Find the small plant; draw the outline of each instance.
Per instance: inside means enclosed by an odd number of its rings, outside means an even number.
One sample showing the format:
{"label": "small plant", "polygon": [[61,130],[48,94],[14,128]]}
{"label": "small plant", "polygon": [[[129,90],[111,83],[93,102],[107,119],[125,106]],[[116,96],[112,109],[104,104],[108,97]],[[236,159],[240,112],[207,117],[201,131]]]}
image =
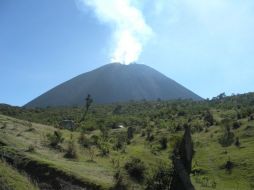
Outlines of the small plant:
{"label": "small plant", "polygon": [[209,127],[213,125],[214,123],[214,119],[212,114],[208,109],[204,114],[204,121],[206,122],[206,126]]}
{"label": "small plant", "polygon": [[240,122],[236,121],[234,123],[233,121],[232,127],[233,129],[237,129],[241,127]]}
{"label": "small plant", "polygon": [[99,145],[100,155],[103,156],[108,156],[109,154],[109,145],[105,142],[100,142]]}
{"label": "small plant", "polygon": [[147,134],[146,139],[148,141],[153,141],[154,139],[154,137],[152,133],[152,130],[149,126],[146,131],[146,136]]}
{"label": "small plant", "polygon": [[234,167],[234,163],[230,160],[230,156],[224,165],[223,163],[223,165],[219,168],[221,169],[225,169],[228,173],[232,173],[231,172]]}
{"label": "small plant", "polygon": [[127,190],[128,188],[127,189],[127,184],[125,184],[123,179],[123,175],[120,169],[121,168],[118,168],[115,173],[114,176],[114,180],[115,182],[114,186],[114,190]]}
{"label": "small plant", "polygon": [[71,135],[69,143],[68,141],[68,146],[65,156],[67,158],[73,159],[77,159],[78,157],[77,148],[74,140],[72,134]]}
{"label": "small plant", "polygon": [[167,145],[168,141],[167,137],[161,137],[159,141],[162,151],[163,150],[167,149]]}
{"label": "small plant", "polygon": [[113,146],[114,150],[120,151],[118,150],[125,150],[127,138],[126,140],[126,134],[122,133],[121,133],[117,135],[115,139],[114,148]]}
{"label": "small plant", "polygon": [[99,128],[101,132],[101,136],[104,140],[108,139],[109,135],[109,131],[107,127],[103,126],[99,126],[101,127]]}
{"label": "small plant", "polygon": [[168,190],[170,189],[170,185],[172,178],[172,170],[169,168],[160,166],[154,173],[151,177],[147,179],[146,186],[145,190]]}
{"label": "small plant", "polygon": [[31,146],[30,144],[27,150],[27,152],[35,152],[35,146],[31,144]]}
{"label": "small plant", "polygon": [[133,127],[128,127],[127,134],[128,141],[129,139],[130,141],[133,137],[134,130]]}
{"label": "small plant", "polygon": [[138,158],[132,158],[125,164],[125,168],[128,173],[130,176],[131,177],[140,182],[141,180],[142,182],[144,178],[144,174],[146,169],[144,162],[142,161]]}
{"label": "small plant", "polygon": [[122,173],[122,171],[120,167],[120,163],[119,159],[112,158],[111,161],[112,164],[114,169],[115,169],[114,179],[115,183],[113,189],[116,190],[126,190],[127,188],[127,184],[125,184],[123,179],[124,177]]}
{"label": "small plant", "polygon": [[96,135],[92,135],[90,139],[90,143],[93,145],[98,145],[99,143],[100,137]]}
{"label": "small plant", "polygon": [[227,172],[231,172],[234,166],[233,162],[229,159],[226,163],[225,166],[225,168]]}
{"label": "small plant", "polygon": [[89,146],[88,149],[89,157],[90,157],[89,161],[94,162],[95,152],[95,147],[91,146]]}
{"label": "small plant", "polygon": [[233,144],[234,140],[234,133],[230,131],[230,127],[228,126],[226,126],[224,132],[220,138],[219,137],[219,142],[223,147],[227,147]]}
{"label": "small plant", "polygon": [[213,179],[211,179],[207,176],[203,176],[197,175],[199,176],[195,176],[195,178],[194,178],[196,182],[197,183],[201,185],[201,187],[212,188],[212,189],[216,189],[217,184],[215,180]]}
{"label": "small plant", "polygon": [[47,134],[47,138],[49,142],[49,145],[53,147],[57,147],[58,145],[64,141],[64,139],[61,131],[56,131],[52,134]]}
{"label": "small plant", "polygon": [[82,147],[87,148],[90,146],[91,142],[90,141],[86,136],[84,132],[83,131],[80,135],[79,139],[78,140],[79,143]]}
{"label": "small plant", "polygon": [[1,129],[5,129],[7,127],[7,123],[5,122],[4,122],[2,127],[1,128]]}
{"label": "small plant", "polygon": [[236,137],[235,143],[235,147],[236,145],[239,149],[241,144],[239,138],[239,137]]}

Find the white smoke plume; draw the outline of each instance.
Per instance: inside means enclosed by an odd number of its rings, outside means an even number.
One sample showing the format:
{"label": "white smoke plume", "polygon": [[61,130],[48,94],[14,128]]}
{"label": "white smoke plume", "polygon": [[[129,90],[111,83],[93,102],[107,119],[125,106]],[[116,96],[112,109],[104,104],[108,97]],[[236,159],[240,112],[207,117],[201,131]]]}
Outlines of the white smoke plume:
{"label": "white smoke plume", "polygon": [[78,0],[84,5],[92,8],[97,17],[101,22],[106,23],[111,25],[113,30],[112,43],[112,51],[110,55],[111,59],[110,62],[119,62],[124,64],[128,64],[132,62],[137,61],[142,51],[145,44],[151,37],[153,33],[152,29],[148,25],[145,20],[141,10],[134,4],[134,0]]}

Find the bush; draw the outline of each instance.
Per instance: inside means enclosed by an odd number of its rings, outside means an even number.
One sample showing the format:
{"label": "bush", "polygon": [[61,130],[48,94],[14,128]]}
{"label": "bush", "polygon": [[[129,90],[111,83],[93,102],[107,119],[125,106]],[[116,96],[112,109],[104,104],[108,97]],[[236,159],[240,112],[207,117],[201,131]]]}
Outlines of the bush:
{"label": "bush", "polygon": [[49,142],[49,145],[53,147],[56,147],[65,140],[64,139],[62,136],[62,132],[60,131],[55,131],[54,134],[47,134],[47,138]]}
{"label": "bush", "polygon": [[236,136],[235,145],[236,146],[239,148],[241,144],[238,136],[237,138]]}
{"label": "bush", "polygon": [[100,137],[96,135],[92,135],[91,138],[90,143],[93,145],[98,145]]}
{"label": "bush", "polygon": [[219,137],[219,142],[223,147],[227,147],[233,144],[234,140],[234,132],[233,134],[230,130],[230,127],[227,126],[224,131],[224,132],[220,138]]}
{"label": "bush", "polygon": [[159,142],[161,146],[162,151],[163,150],[167,149],[167,147],[168,139],[165,137],[161,137],[159,141]]}
{"label": "bush", "polygon": [[208,127],[213,125],[214,123],[214,119],[212,114],[208,109],[204,114],[204,121],[206,122],[207,126]]}
{"label": "bush", "polygon": [[237,129],[241,127],[240,123],[238,121],[234,121],[236,122],[233,122],[232,127],[233,129]]}
{"label": "bush", "polygon": [[100,142],[99,145],[100,155],[103,156],[108,156],[109,154],[109,146],[107,142]]}
{"label": "bush", "polygon": [[133,137],[134,130],[133,127],[128,127],[127,132],[127,137],[130,141]]}
{"label": "bush", "polygon": [[78,158],[77,149],[76,145],[72,136],[71,134],[71,138],[69,142],[68,141],[68,146],[67,151],[65,155],[66,158],[75,159],[77,159]]}
{"label": "bush", "polygon": [[138,181],[143,181],[144,177],[144,173],[146,169],[146,168],[143,161],[142,161],[138,158],[132,158],[125,164],[125,168],[129,175],[131,177]]}
{"label": "bush", "polygon": [[31,144],[31,146],[30,144],[27,150],[27,152],[35,152],[35,146]]}
{"label": "bush", "polygon": [[90,141],[83,132],[80,134],[79,140],[78,141],[81,146],[87,148],[90,146],[91,142]]}
{"label": "bush", "polygon": [[95,152],[95,147],[91,146],[89,146],[88,151],[89,157],[90,157],[89,161],[94,162]]}
{"label": "bush", "polygon": [[168,190],[170,189],[170,185],[172,177],[172,170],[170,168],[166,168],[161,166],[155,172],[152,177],[148,178],[146,184],[146,190]]}
{"label": "bush", "polygon": [[126,190],[128,189],[126,184],[124,183],[123,176],[120,169],[118,169],[114,175],[114,179],[115,183],[113,189],[116,190]]}

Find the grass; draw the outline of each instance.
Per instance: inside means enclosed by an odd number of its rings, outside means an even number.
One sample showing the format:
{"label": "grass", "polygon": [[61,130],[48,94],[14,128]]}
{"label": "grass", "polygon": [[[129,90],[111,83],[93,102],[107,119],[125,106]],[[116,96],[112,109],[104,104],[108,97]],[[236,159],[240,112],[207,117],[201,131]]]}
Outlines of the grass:
{"label": "grass", "polygon": [[[8,146],[13,148],[32,160],[35,160],[48,166],[63,171],[69,175],[74,176],[86,182],[97,184],[103,188],[108,189],[113,186],[114,182],[113,178],[115,171],[112,163],[112,159],[119,160],[121,167],[131,157],[138,157],[144,162],[148,169],[147,174],[152,172],[155,168],[162,164],[171,165],[170,155],[173,147],[169,146],[167,150],[160,150],[158,141],[160,137],[155,135],[155,139],[150,143],[145,140],[140,134],[135,134],[130,145],[127,145],[124,152],[120,151],[114,151],[111,146],[109,156],[103,157],[99,156],[99,151],[96,147],[94,162],[89,161],[89,150],[80,147],[78,148],[79,156],[78,160],[73,160],[64,158],[64,152],[50,148],[47,144],[45,135],[48,133],[53,133],[55,129],[53,127],[34,123],[31,125],[24,121],[0,115],[0,141]],[[197,190],[207,190],[211,189],[224,190],[249,190],[253,189],[254,183],[254,143],[253,139],[254,131],[254,123],[242,118],[240,129],[234,130],[235,136],[239,137],[241,145],[240,149],[233,145],[226,148],[222,147],[218,142],[218,137],[222,134],[221,126],[213,126],[209,128],[207,132],[202,132],[193,134],[193,139],[196,153],[193,162],[193,168],[200,168],[203,172],[199,175],[192,176],[192,180]],[[72,133],[73,138],[77,140],[80,134],[77,132],[71,132],[66,130],[62,130],[65,140],[61,147],[66,150],[69,139]],[[143,189],[144,185],[131,180],[124,171],[125,181],[128,182],[130,188],[137,189]],[[230,159],[234,163],[234,167],[230,173],[221,167]],[[172,136],[178,134],[172,134],[166,129],[158,129],[158,134],[162,134],[167,136],[170,144],[170,140]],[[31,145],[35,146],[33,152],[26,152]],[[220,120],[220,113],[215,113],[216,120]],[[86,135],[91,136],[95,134],[98,135],[98,130]],[[111,130],[110,134],[116,133],[116,130]],[[122,133],[125,129],[117,130]],[[6,166],[7,164],[0,164]]]}
{"label": "grass", "polygon": [[37,186],[33,184],[29,178],[24,174],[20,174],[17,170],[12,167],[11,167],[3,161],[0,160],[0,190],[25,190],[29,189],[30,190],[39,190]]}

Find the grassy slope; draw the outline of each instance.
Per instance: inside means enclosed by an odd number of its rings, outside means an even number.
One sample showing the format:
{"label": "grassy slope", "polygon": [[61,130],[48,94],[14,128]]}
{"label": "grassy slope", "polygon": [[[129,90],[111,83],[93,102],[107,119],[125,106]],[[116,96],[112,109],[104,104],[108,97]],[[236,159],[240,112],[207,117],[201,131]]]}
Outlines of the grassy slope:
{"label": "grassy slope", "polygon": [[[26,122],[0,115],[0,139],[10,146],[22,151],[28,156],[64,171],[72,175],[77,176],[83,180],[99,184],[106,188],[112,186],[114,171],[111,161],[113,158],[120,159],[121,166],[130,156],[135,156],[141,158],[150,169],[146,172],[150,172],[160,164],[170,163],[169,156],[172,149],[171,147],[164,151],[157,151],[157,155],[151,154],[151,146],[155,148],[159,144],[154,143],[150,144],[145,141],[145,137],[140,137],[140,134],[136,134],[131,144],[127,146],[126,153],[122,153],[111,150],[110,157],[104,157],[96,156],[95,162],[88,162],[89,158],[88,151],[80,149],[80,157],[78,161],[73,161],[63,158],[64,153],[45,147],[45,134],[49,132],[53,132],[54,128],[48,126],[37,124],[32,125],[33,130],[29,131],[28,125]],[[233,189],[249,190],[251,183],[254,179],[254,144],[253,140],[254,130],[254,123],[247,122],[247,120],[242,120],[243,126],[235,131],[236,136],[240,136],[241,148],[238,148],[233,145],[227,148],[221,147],[218,143],[218,136],[222,134],[219,126],[210,127],[208,132],[195,133],[193,137],[196,153],[193,165],[204,170],[205,173],[200,176],[193,176],[192,178],[197,190],[201,190],[212,189],[201,185],[200,178],[204,185],[204,177],[208,177],[208,184],[215,179],[216,185],[215,189],[222,190],[235,190]],[[223,169],[219,168],[226,163],[229,157],[235,165],[230,175]],[[24,152],[31,144],[35,145],[35,153]],[[166,129],[160,129],[157,132],[171,137],[169,133]],[[133,181],[129,183],[137,189],[143,188]],[[63,130],[65,138],[69,138],[71,132]],[[6,128],[1,127],[6,122],[7,124]],[[78,137],[78,133],[73,133],[74,137]],[[247,125],[253,126],[247,130]],[[63,146],[67,146],[65,142]],[[154,131],[156,133],[156,128]]]}
{"label": "grassy slope", "polygon": [[[223,147],[218,143],[218,139],[221,134],[222,129],[219,126],[215,127],[211,127],[208,132],[196,133],[193,137],[196,147],[195,146],[196,153],[195,158],[193,162],[194,166],[204,169],[206,173],[202,176],[207,176],[209,180],[208,184],[215,179],[216,185],[217,183],[216,189],[231,190],[246,190],[253,189],[254,183],[254,171],[253,173],[254,165],[254,143],[253,139],[254,131],[254,122],[248,122],[244,119],[239,121],[241,121],[242,125],[239,129],[233,130],[236,137],[239,137],[241,145],[240,148],[233,145],[229,147]],[[221,165],[222,166],[229,160],[234,163],[234,167],[231,172],[226,172],[225,169],[221,169]],[[193,177],[193,181],[197,189],[203,189],[201,190],[211,189],[203,186],[199,183],[196,183],[198,177]],[[252,126],[247,130],[247,126]]]}
{"label": "grassy slope", "polygon": [[[84,153],[80,158],[79,162],[72,160],[64,159],[63,157],[64,153],[56,150],[51,149],[45,145],[45,135],[48,133],[53,133],[54,128],[48,126],[37,124],[32,124],[33,130],[29,131],[29,127],[27,126],[27,122],[22,121],[3,116],[0,115],[0,121],[3,127],[3,123],[8,123],[4,129],[1,126],[0,140],[9,146],[14,148],[30,158],[40,162],[48,164],[51,167],[59,169],[64,171],[70,175],[74,175],[86,182],[89,182],[101,185],[101,186],[106,188],[112,185],[112,181],[113,172],[110,167],[106,167],[110,164],[103,164],[103,162],[93,163],[86,161],[89,159]],[[30,145],[35,146],[35,152],[26,152],[26,151]],[[66,138],[70,137],[69,131],[63,131]],[[74,132],[74,139],[76,134]]]}
{"label": "grassy slope", "polygon": [[26,189],[33,190],[38,190],[38,188],[33,185],[28,178],[21,174],[13,168],[8,165],[0,160],[0,190],[28,190]]}

